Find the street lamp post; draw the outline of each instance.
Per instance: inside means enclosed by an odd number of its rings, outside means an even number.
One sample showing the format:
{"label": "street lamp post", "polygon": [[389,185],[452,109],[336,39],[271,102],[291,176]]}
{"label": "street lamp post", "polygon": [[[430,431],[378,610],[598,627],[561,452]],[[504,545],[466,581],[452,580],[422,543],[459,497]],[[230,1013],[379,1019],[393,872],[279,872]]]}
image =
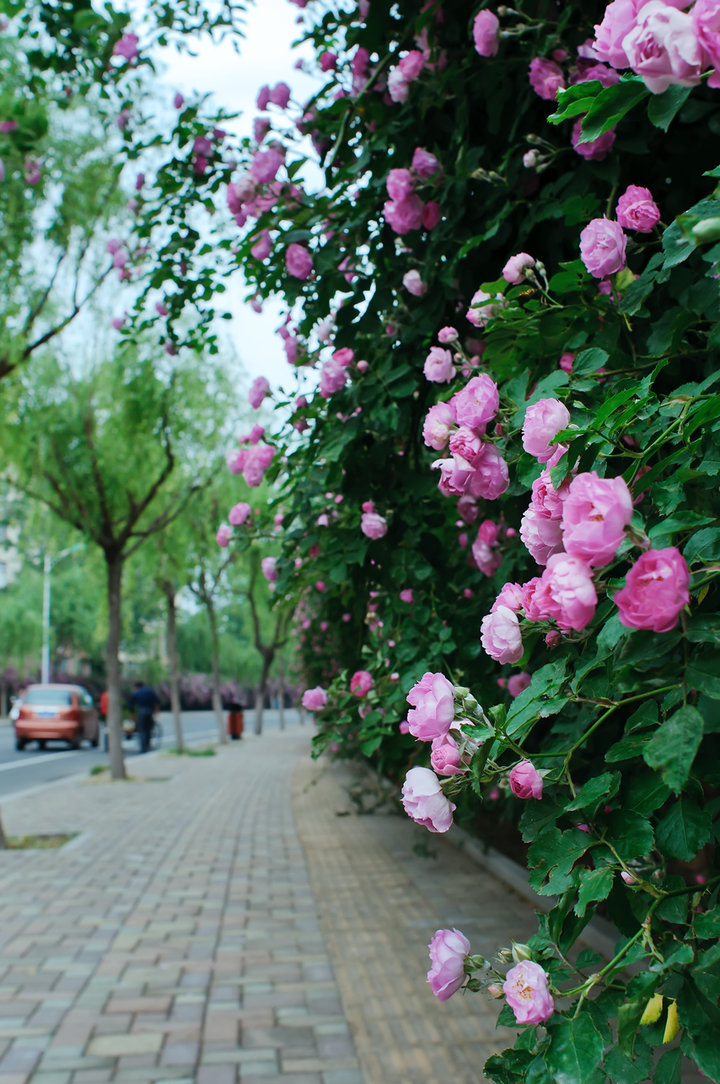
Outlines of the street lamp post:
{"label": "street lamp post", "polygon": [[42,623],[43,633],[41,657],[41,684],[49,684],[50,676],[50,623],[51,601],[51,576],[53,565],[72,553],[84,548],[84,543],[79,543],[61,552],[53,559],[49,553],[45,552],[43,562],[43,606]]}

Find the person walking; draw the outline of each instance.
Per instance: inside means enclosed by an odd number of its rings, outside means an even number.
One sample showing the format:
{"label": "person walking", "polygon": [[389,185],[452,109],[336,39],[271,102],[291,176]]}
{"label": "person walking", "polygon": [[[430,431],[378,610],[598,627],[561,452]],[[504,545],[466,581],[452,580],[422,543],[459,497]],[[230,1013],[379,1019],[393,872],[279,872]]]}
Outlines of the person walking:
{"label": "person walking", "polygon": [[154,714],[159,706],[160,701],[154,689],[150,686],[137,680],[134,686],[134,690],[130,697],[130,703],[136,714],[136,725],[141,754],[149,751],[151,734]]}

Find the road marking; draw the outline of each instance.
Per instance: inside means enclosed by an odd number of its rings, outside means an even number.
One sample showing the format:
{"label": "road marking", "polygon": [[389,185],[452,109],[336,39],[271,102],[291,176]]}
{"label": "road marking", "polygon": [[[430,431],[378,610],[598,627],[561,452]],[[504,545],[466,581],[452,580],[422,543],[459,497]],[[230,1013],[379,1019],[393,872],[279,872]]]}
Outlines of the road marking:
{"label": "road marking", "polygon": [[8,770],[19,767],[36,765],[45,762],[52,761],[56,761],[61,758],[74,755],[79,751],[66,751],[53,754],[48,754],[40,756],[33,756],[32,759],[15,760],[4,764],[0,764],[0,771]]}

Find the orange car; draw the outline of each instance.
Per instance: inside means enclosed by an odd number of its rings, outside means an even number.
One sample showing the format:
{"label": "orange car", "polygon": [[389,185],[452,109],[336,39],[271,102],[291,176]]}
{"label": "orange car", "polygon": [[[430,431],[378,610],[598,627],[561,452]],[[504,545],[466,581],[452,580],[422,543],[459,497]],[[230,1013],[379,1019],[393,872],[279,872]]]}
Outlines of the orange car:
{"label": "orange car", "polygon": [[24,694],[18,716],[14,723],[16,748],[22,751],[28,741],[37,741],[39,748],[43,749],[47,741],[59,740],[68,742],[72,748],[80,748],[83,739],[88,739],[93,747],[97,747],[99,742],[99,717],[92,698],[85,688],[78,685],[46,684],[29,685]]}

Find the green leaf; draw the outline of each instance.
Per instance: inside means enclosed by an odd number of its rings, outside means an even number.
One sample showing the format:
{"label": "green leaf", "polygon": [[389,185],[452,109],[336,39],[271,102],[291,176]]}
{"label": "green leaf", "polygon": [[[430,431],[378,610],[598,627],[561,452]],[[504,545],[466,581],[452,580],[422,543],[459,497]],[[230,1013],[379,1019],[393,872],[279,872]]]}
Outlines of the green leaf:
{"label": "green leaf", "polygon": [[599,348],[591,348],[584,350],[575,357],[573,364],[573,376],[579,376],[595,372],[607,363],[609,356],[607,352]]}
{"label": "green leaf", "polygon": [[615,1084],[642,1084],[648,1080],[652,1071],[652,1057],[649,1049],[643,1049],[641,1055],[636,1054],[633,1058],[628,1057],[615,1047],[606,1053],[603,1065],[607,1078]]}
{"label": "green leaf", "polygon": [[644,994],[641,998],[628,1001],[620,1005],[618,1011],[618,1047],[625,1054],[632,1056],[637,1038],[641,1018],[648,1000],[648,996]]}
{"label": "green leaf", "polygon": [[681,1048],[683,1052],[694,1059],[701,1071],[715,1081],[720,1080],[720,1044],[717,1039],[720,1034],[720,1009],[704,997],[693,982],[687,981],[679,992],[677,1000],[680,1022],[688,1030],[681,1040]]}
{"label": "green leaf", "polygon": [[696,936],[700,939],[713,938],[720,938],[720,905],[717,905],[707,912],[699,915],[694,919],[693,924]]}
{"label": "green leaf", "polygon": [[[582,123],[583,142],[596,139],[613,127],[639,102],[649,94],[643,82],[632,79],[603,88],[593,101]],[[589,81],[586,86],[595,81]]]}
{"label": "green leaf", "polygon": [[580,875],[580,886],[574,910],[579,917],[583,916],[589,903],[606,899],[612,889],[614,880],[614,874],[611,868],[583,871]]}
{"label": "green leaf", "polygon": [[550,1080],[555,1084],[594,1084],[605,1080],[605,1074],[597,1071],[603,1055],[603,1041],[592,1020],[586,1013],[582,1013],[575,1019],[560,1018],[552,1028],[548,1028],[550,1035],[550,1045],[544,1056]]}
{"label": "green leaf", "polygon": [[557,827],[551,827],[540,833],[529,849],[527,861],[530,869],[530,884],[538,892],[544,895],[561,893],[577,882],[577,877],[571,872],[575,863],[587,850],[591,845],[592,841],[587,833],[574,829],[562,832]]}
{"label": "green leaf", "polygon": [[654,843],[652,828],[649,821],[635,813],[624,810],[616,810],[609,815],[607,820],[608,836],[613,839],[614,844],[619,855],[625,862],[643,856],[651,851]]}
{"label": "green leaf", "polygon": [[720,699],[720,671],[717,652],[711,649],[705,649],[700,652],[694,652],[691,662],[686,673],[686,680],[688,687],[698,689],[712,699]]}
{"label": "green leaf", "polygon": [[656,844],[667,857],[688,861],[694,858],[710,837],[712,826],[711,818],[707,810],[702,808],[691,798],[684,796],[674,803],[658,823],[656,830]]}
{"label": "green leaf", "polygon": [[566,806],[566,811],[585,810],[591,819],[594,815],[601,802],[605,803],[617,792],[622,777],[619,772],[606,772],[593,778],[584,784],[576,795],[575,799]]}
{"label": "green leaf", "polygon": [[684,557],[689,564],[699,561],[709,563],[720,559],[720,528],[705,528],[694,533],[688,541],[683,550]]}
{"label": "green leaf", "polygon": [[658,1062],[653,1075],[653,1084],[682,1084],[682,1052],[678,1047],[667,1051]]}
{"label": "green leaf", "polygon": [[689,210],[686,215],[676,219],[663,233],[663,249],[665,253],[664,268],[673,267],[686,260],[695,249],[696,243],[691,233],[691,226],[702,218],[720,215],[720,201],[713,199],[707,199],[701,201]]}
{"label": "green leaf", "polygon": [[659,772],[664,782],[676,795],[680,793],[688,777],[703,735],[703,717],[694,707],[684,706],[659,727],[644,750],[643,757],[648,766]]}
{"label": "green leaf", "polygon": [[700,955],[691,971],[693,977],[698,987],[709,1000],[717,1004],[720,999],[720,944],[715,944]]}
{"label": "green leaf", "polygon": [[684,104],[690,93],[691,88],[677,85],[668,87],[662,94],[652,95],[647,110],[648,118],[655,127],[667,131],[672,121]]}

